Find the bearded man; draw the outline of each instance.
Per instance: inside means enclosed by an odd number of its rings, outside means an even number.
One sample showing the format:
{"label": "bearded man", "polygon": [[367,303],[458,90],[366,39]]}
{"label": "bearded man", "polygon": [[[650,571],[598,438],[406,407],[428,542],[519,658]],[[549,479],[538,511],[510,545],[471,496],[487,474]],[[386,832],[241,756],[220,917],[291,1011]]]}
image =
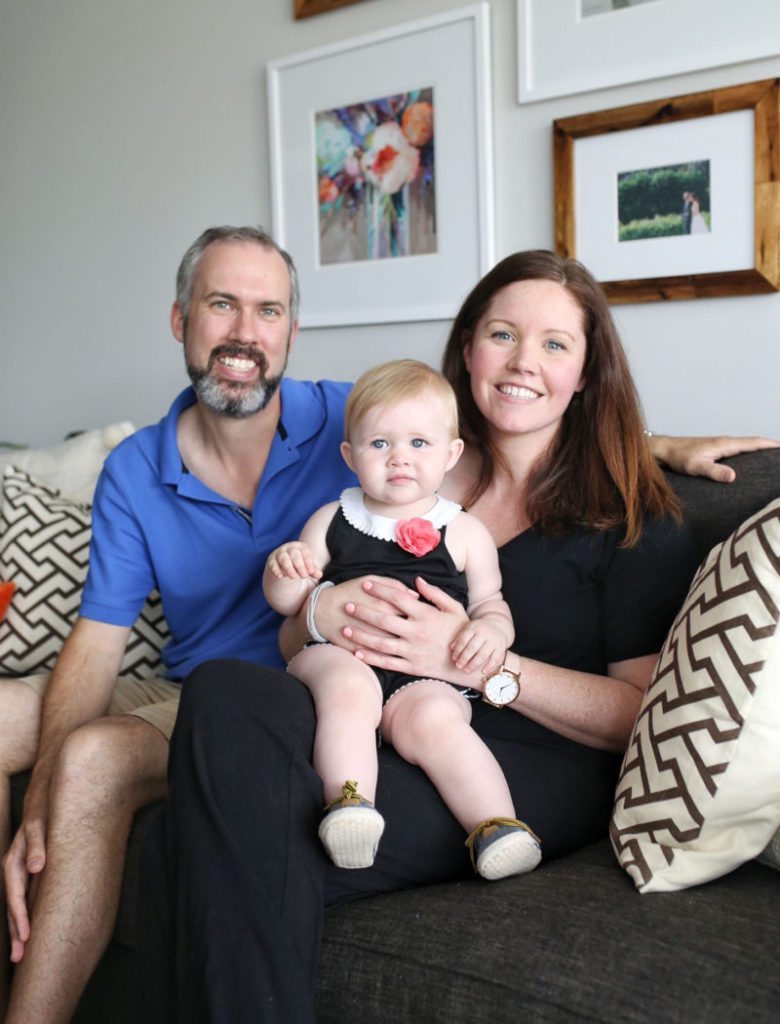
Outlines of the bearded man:
{"label": "bearded man", "polygon": [[[69,1022],[83,989],[110,938],[118,905],[127,838],[136,809],[164,795],[169,740],[178,708],[180,682],[198,663],[227,656],[269,665],[283,665],[277,642],[280,618],[265,602],[260,581],[269,551],[298,532],[312,512],[355,482],[339,454],[347,385],[283,380],[288,354],[297,334],[298,284],[293,260],[261,229],[222,227],[205,231],[182,257],[171,316],[172,333],[181,344],[192,385],[179,395],[162,421],[127,438],[107,459],[95,494],[89,571],[78,618],[51,675],[0,681],[0,760],[6,777],[34,765],[21,824],[4,860],[14,978],[6,1022]],[[164,651],[165,679],[137,680],[118,676],[129,632],[150,591],[159,590],[171,638]],[[5,850],[11,831],[6,783],[0,811]]]}

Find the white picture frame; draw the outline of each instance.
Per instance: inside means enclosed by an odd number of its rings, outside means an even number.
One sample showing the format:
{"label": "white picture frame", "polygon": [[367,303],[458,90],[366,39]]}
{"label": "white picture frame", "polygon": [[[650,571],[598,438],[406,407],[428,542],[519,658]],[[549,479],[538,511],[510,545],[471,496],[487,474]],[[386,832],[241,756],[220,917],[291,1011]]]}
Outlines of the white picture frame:
{"label": "white picture frame", "polygon": [[775,0],[744,0],[713,9],[712,0],[657,0],[588,17],[581,17],[581,0],[517,0],[518,99],[521,104],[658,78],[780,54],[780,4]]}
{"label": "white picture frame", "polygon": [[[480,3],[273,61],[267,66],[273,233],[295,259],[301,282],[301,327],[321,327],[354,324],[450,319],[470,287],[494,263],[494,229],[489,4]],[[431,86],[434,92],[435,136],[435,205],[436,251],[418,255],[337,262],[321,262],[315,114]]]}

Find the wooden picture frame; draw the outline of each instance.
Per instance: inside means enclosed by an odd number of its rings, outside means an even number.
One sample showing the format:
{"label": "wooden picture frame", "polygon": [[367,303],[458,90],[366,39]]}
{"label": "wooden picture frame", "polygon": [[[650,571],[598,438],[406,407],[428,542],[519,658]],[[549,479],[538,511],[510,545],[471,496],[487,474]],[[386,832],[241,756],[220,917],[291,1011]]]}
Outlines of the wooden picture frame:
{"label": "wooden picture frame", "polygon": [[[780,79],[775,78],[555,120],[553,130],[555,248],[562,256],[581,258],[602,284],[612,304],[766,293],[780,290]],[[647,237],[624,245],[619,238],[618,191],[614,172],[616,167],[628,172],[634,167],[667,170],[670,160],[656,155],[659,141],[668,152],[685,154],[685,159],[706,155],[709,146],[717,154],[712,164],[713,195],[717,195],[720,211],[717,231],[714,211],[707,239],[700,236],[687,252],[681,239]],[[719,155],[717,138],[740,121],[737,138],[745,140],[735,147],[726,141]],[[590,207],[599,208],[599,191],[604,191],[603,216],[595,217]],[[608,160],[599,183],[599,145]],[[747,165],[741,179],[731,171],[741,160]],[[658,273],[665,260],[676,266],[672,273]],[[603,270],[619,266],[627,272],[625,277]],[[644,150],[649,156],[632,158],[624,153]],[[746,242],[732,242],[743,228]],[[586,179],[597,184],[587,191]],[[741,190],[730,182],[742,180]],[[695,150],[697,137],[703,152]]]}
{"label": "wooden picture frame", "polygon": [[294,17],[296,20],[324,13],[328,13],[341,7],[361,2],[363,0],[293,0],[294,10]]}

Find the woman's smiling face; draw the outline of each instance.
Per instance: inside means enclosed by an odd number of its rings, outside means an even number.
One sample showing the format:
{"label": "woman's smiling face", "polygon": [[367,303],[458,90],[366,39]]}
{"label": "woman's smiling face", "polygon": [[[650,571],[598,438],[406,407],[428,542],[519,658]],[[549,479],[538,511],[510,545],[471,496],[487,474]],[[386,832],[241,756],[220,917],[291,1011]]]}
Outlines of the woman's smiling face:
{"label": "woman's smiling face", "polygon": [[553,439],[572,397],[585,386],[583,372],[587,348],[582,309],[571,293],[557,282],[542,279],[514,282],[497,292],[463,349],[475,403],[488,423],[492,435],[535,435],[543,448]]}

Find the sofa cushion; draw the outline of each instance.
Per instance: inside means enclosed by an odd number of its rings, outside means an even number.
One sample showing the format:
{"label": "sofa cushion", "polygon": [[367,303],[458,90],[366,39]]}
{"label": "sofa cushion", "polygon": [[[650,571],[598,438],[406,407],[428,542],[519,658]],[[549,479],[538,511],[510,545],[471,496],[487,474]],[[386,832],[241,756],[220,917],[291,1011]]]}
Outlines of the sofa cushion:
{"label": "sofa cushion", "polygon": [[317,1016],[318,1024],[449,1024],[466,1021],[493,1024],[588,1022],[594,1024],[673,1022],[775,1021],[780,1003],[780,917],[776,911],[777,877],[754,861],[708,886],[640,899],[615,863],[607,839],[522,876],[493,884],[479,880],[435,886],[364,899],[328,912],[319,978]]}
{"label": "sofa cushion", "polygon": [[[0,624],[0,675],[20,676],[50,671],[77,616],[86,572],[91,531],[91,506],[68,498],[23,471],[12,466],[5,469],[0,514],[0,579],[15,583],[16,589],[5,618]],[[161,672],[160,651],[168,634],[159,594],[151,595],[131,632],[121,669],[123,674],[147,678]]]}
{"label": "sofa cushion", "polygon": [[763,852],[759,855],[758,860],[765,864],[780,871],[780,827],[772,837]]}
{"label": "sofa cushion", "polygon": [[728,540],[714,548],[700,569],[663,648],[629,743],[616,793],[611,835],[617,857],[642,892],[678,889],[717,878],[762,851],[780,824],[780,502],[778,498],[740,527]]}
{"label": "sofa cushion", "polygon": [[701,477],[685,476],[666,469],[666,476],[681,502],[686,523],[698,545],[702,561],[715,545],[724,540],[748,518],[777,497],[780,492],[780,448],[743,453],[721,461],[736,472],[736,482],[726,485]]}

